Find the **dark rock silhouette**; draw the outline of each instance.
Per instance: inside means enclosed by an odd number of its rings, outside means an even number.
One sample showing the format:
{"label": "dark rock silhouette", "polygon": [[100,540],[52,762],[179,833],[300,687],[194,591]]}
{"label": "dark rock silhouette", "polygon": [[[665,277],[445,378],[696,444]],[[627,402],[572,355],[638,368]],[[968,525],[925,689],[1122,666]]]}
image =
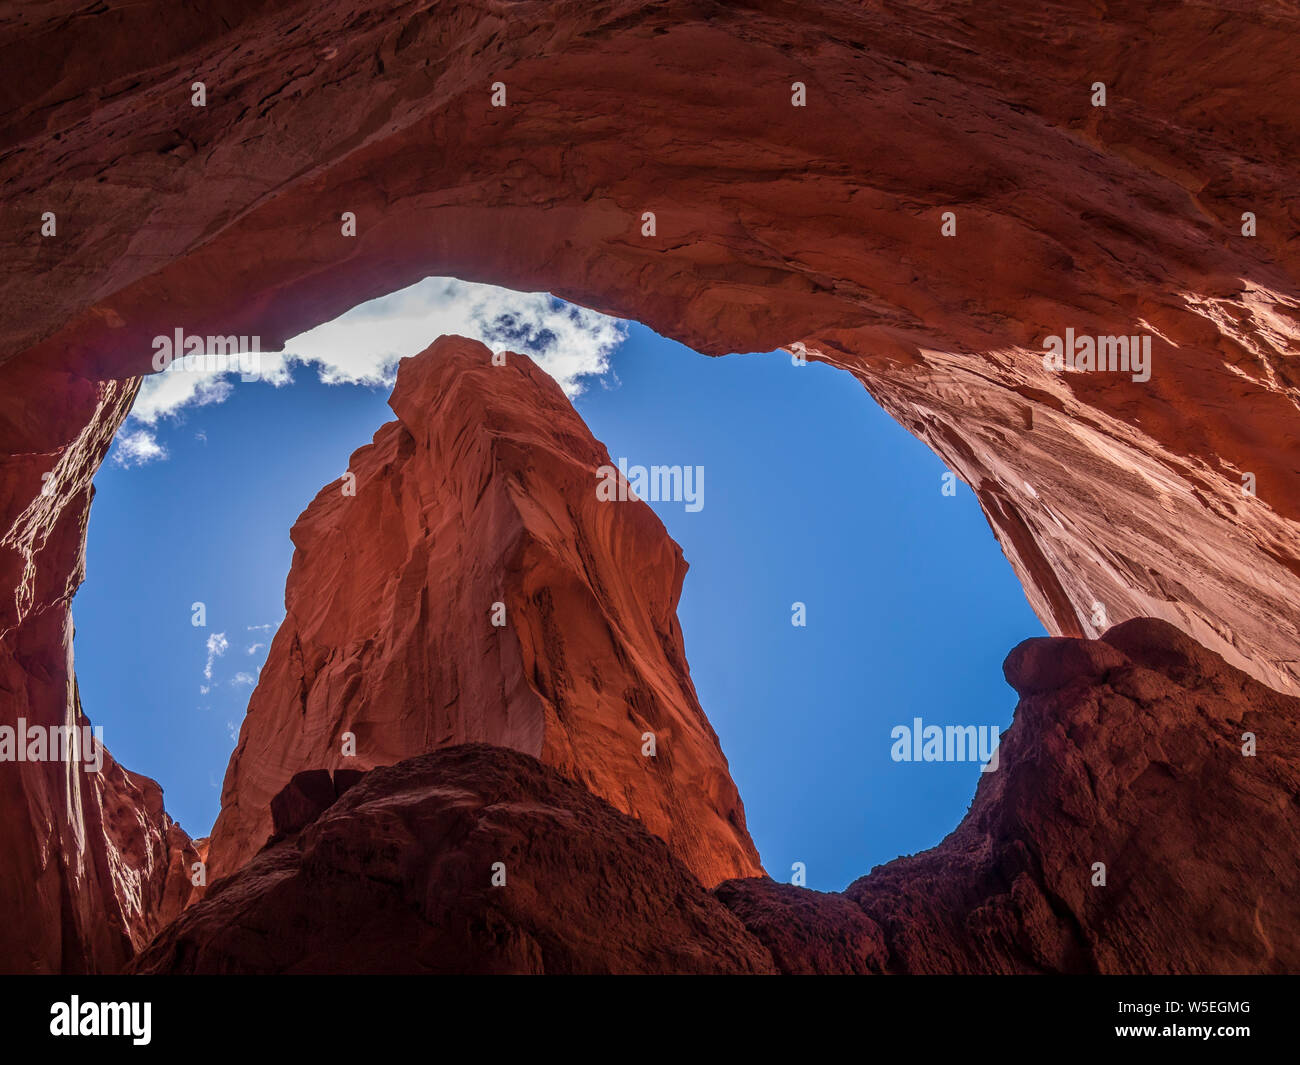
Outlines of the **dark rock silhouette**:
{"label": "dark rock silhouette", "polygon": [[532,757],[503,747],[468,743],[370,771],[297,836],[267,847],[233,876],[212,883],[204,900],[191,907],[137,958],[130,971],[141,973],[761,973],[774,971],[769,953],[685,868],[665,844],[643,826]]}

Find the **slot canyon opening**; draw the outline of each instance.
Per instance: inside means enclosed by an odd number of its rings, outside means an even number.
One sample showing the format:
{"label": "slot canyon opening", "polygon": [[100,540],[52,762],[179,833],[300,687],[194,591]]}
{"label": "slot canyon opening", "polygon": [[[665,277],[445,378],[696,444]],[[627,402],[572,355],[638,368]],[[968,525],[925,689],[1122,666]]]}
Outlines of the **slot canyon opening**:
{"label": "slot canyon opening", "polygon": [[894,728],[915,724],[1007,728],[1017,697],[1001,676],[1001,658],[1022,639],[1044,633],[971,492],[934,454],[880,409],[853,375],[814,361],[798,366],[787,351],[706,358],[636,322],[622,322],[549,297],[447,279],[431,279],[365,304],[286,343],[284,354],[265,356],[260,381],[174,369],[147,379],[97,478],[88,534],[86,579],[74,602],[77,674],[82,704],[117,760],[159,780],[171,815],[195,838],[208,833],[218,812],[223,776],[271,637],[284,615],[284,584],[293,548],[287,533],[302,511],[393,414],[387,403],[398,359],[421,352],[442,333],[457,333],[531,356],[558,381],[614,462],[702,469],[697,500],[648,500],[690,565],[678,611],[695,691],[727,758],[763,863],[777,881],[802,862],[809,888],[840,890],[873,866],[936,845],[964,816],[979,776],[979,761],[894,761]]}
{"label": "slot canyon opening", "polygon": [[[398,890],[434,903],[386,931],[359,960],[379,968],[434,924],[510,930],[506,952],[425,942],[409,962],[516,971],[761,971],[1206,973],[1299,970],[1296,776],[1300,553],[1295,364],[1297,317],[1295,18],[1277,11],[1164,4],[1118,11],[940,5],[571,5],[558,13],[497,6],[369,7],[237,4],[182,17],[149,4],[73,16],[59,4],[8,24],[3,46],[14,70],[3,154],[6,321],[0,425],[8,589],[0,610],[0,678],[8,721],[58,727],[84,707],[121,763],[87,775],[49,759],[4,766],[0,959],[21,972],[252,971],[278,939],[280,972],[322,956],[347,966],[355,920],[318,921],[306,941],[287,935],[322,909],[321,851],[301,850],[297,895],[264,892],[256,922],[224,921],[221,892],[194,901],[185,869],[196,851],[133,768],[160,775],[186,828],[205,830],[182,793],[219,785],[258,639],[280,610],[289,522],[390,412],[351,416],[340,392],[315,407],[310,448],[293,398],[250,384],[213,416],[257,405],[264,422],[218,442],[216,420],[129,439],[137,461],[166,446],[169,460],[100,474],[101,502],[89,519],[90,487],[161,333],[260,334],[268,347],[431,275],[552,293],[641,322],[710,356],[800,343],[866,384],[878,404],[972,486],[1049,638],[1019,644],[1006,663],[1019,699],[998,772],[980,776],[973,809],[944,846],[868,875],[839,897],[756,881],[708,894],[716,874],[752,876],[755,860],[709,866],[743,799],[772,876],[803,859],[811,886],[838,886],[883,858],[937,839],[882,843],[915,812],[896,796],[872,811],[860,783],[917,781],[933,794],[942,767],[885,765],[890,736],[848,734],[871,711],[865,683],[898,721],[985,636],[994,612],[931,618],[902,652],[880,642],[908,619],[876,589],[911,563],[919,535],[873,551],[865,527],[951,528],[935,478],[878,470],[821,442],[823,415],[783,402],[830,371],[786,367],[760,437],[736,434],[752,465],[795,419],[808,455],[768,462],[751,523],[716,550],[689,540],[715,520],[723,458],[638,452],[602,425],[594,434],[637,461],[708,461],[704,518],[660,507],[694,567],[676,623],[681,567],[649,506],[563,509],[583,492],[553,493],[533,514],[583,533],[596,552],[553,554],[515,585],[511,688],[526,725],[575,745],[576,759],[464,747],[411,758],[481,799],[485,817],[439,808],[439,824],[490,825],[485,846],[458,851],[452,880],[440,831],[411,832]],[[601,588],[582,584],[588,556],[617,598],[609,615],[638,624],[613,685],[538,661],[546,582],[565,593],[556,608],[616,667],[621,632],[601,633]],[[702,703],[732,763],[696,727],[692,802],[673,841],[674,766],[637,757],[621,733],[663,709],[674,725],[703,722],[682,669],[688,651]],[[1041,355],[1069,335],[1092,341],[1151,334],[1151,376],[1057,371]],[[743,574],[789,573],[811,552],[833,561],[834,588],[780,588],[779,603],[707,594],[719,552]],[[552,890],[498,893],[483,874],[499,841],[537,821],[539,801],[554,822],[585,816],[584,833],[543,832],[515,884]],[[132,491],[134,523],[121,526],[165,584],[163,610],[131,618],[147,586],[98,531]],[[368,816],[351,817],[352,890],[392,883]],[[150,654],[88,678],[103,629],[135,626]],[[862,485],[866,499],[923,490],[927,521],[909,523],[900,504],[852,521],[845,500]],[[373,772],[326,822],[375,793],[423,801],[402,768]],[[320,699],[371,688],[315,655],[302,666]],[[854,811],[870,826],[838,846],[846,876],[807,849]],[[189,552],[275,563],[195,584]],[[240,839],[265,840],[279,775],[230,792],[267,815]],[[441,633],[471,686],[490,633]],[[662,844],[617,813],[624,785],[650,798]],[[478,347],[454,352],[463,397],[487,405]],[[831,503],[848,531],[824,541],[792,522]],[[95,530],[74,669],[70,602],[83,577],[86,524]],[[592,438],[568,406],[546,405],[585,461]],[[179,681],[137,730],[149,682],[174,667]],[[252,584],[270,606],[242,617],[220,599]],[[714,668],[702,643],[731,639],[747,655]],[[799,743],[826,719],[816,770],[799,763]],[[528,441],[565,443],[522,401]],[[527,486],[580,479],[562,454]],[[196,689],[212,680],[233,704],[202,715]],[[511,386],[563,395],[524,361]],[[997,667],[1015,631],[980,666],[1009,714]],[[814,506],[796,493],[826,470],[840,475]],[[767,836],[788,821],[803,850],[783,854]],[[117,579],[107,622],[90,617],[94,595]],[[733,360],[757,379],[786,359],[760,356]],[[266,475],[280,512],[246,505]],[[783,537],[755,568],[745,552],[769,532]],[[622,545],[647,548],[653,568],[602,537],[621,522]],[[459,587],[476,615],[491,589],[467,579]],[[444,717],[451,682],[416,707]],[[781,753],[758,768],[744,764],[750,742]],[[514,483],[490,482],[492,508],[508,509]],[[482,463],[451,486],[471,504]],[[794,600],[808,603],[808,629],[787,625]],[[303,764],[335,751],[317,731]],[[279,735],[302,743],[291,702]],[[901,697],[880,688],[895,673],[913,680]],[[228,641],[206,678],[209,635]],[[382,534],[378,505],[353,527]],[[441,330],[434,325],[398,354],[421,351]],[[561,767],[601,775],[564,786]],[[600,749],[618,727],[620,762]],[[527,810],[499,818],[502,794]],[[583,850],[602,824],[610,847]],[[207,628],[188,624],[202,597]]]}

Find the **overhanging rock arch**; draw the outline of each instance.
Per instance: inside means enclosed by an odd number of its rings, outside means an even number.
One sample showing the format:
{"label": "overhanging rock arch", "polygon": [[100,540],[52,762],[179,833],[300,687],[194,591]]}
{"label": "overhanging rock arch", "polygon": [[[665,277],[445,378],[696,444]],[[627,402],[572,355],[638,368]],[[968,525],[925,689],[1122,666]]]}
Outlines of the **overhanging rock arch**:
{"label": "overhanging rock arch", "polygon": [[[2,103],[0,242],[6,262],[0,311],[1,671],[17,717],[64,721],[76,703],[66,646],[69,603],[79,581],[90,481],[150,359],[152,337],[173,332],[259,335],[269,347],[360,302],[434,273],[541,290],[644,323],[710,354],[795,344],[859,377],[879,402],[969,481],[1049,631],[1086,636],[1135,615],[1164,618],[1258,679],[1286,693],[1300,692],[1297,390],[1296,214],[1286,198],[1300,144],[1295,127],[1300,78],[1289,58],[1296,22],[1286,10],[1166,9],[1103,22],[1072,4],[967,8],[938,2],[895,12],[848,4],[523,4],[227,5],[181,18],[150,4],[74,21],[57,9],[9,26],[0,49],[13,76]],[[50,808],[59,846],[14,829],[14,869],[41,869],[50,917],[64,882],[90,898],[89,843],[57,825],[82,823],[84,797],[36,774],[4,798],[14,809]],[[1145,384],[1119,374],[1048,374],[1040,360],[1045,336],[1151,334],[1154,372]],[[80,958],[99,915],[91,902],[61,925]],[[341,235],[341,212],[357,214],[357,237]],[[1104,109],[1089,102],[1094,81],[1109,87]],[[491,107],[491,83],[506,84],[506,107]],[[792,82],[807,85],[807,107],[792,107]],[[656,212],[656,236],[641,236],[642,212]],[[56,215],[57,236],[39,235],[44,212]],[[942,212],[955,212],[956,236],[941,235]],[[194,82],[205,83],[207,106],[191,105]],[[1255,237],[1241,233],[1246,211],[1259,221]],[[131,42],[147,26],[152,49]]]}

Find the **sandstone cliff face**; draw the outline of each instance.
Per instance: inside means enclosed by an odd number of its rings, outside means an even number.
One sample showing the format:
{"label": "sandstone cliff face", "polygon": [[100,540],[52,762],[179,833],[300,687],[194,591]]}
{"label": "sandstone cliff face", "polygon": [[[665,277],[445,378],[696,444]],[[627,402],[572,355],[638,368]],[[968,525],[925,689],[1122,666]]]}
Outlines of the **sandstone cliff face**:
{"label": "sandstone cliff face", "polygon": [[[1300,803],[1300,701],[1264,687],[1164,622],[1137,618],[1092,641],[1044,638],[1025,641],[1008,656],[1003,672],[1021,696],[1012,726],[1002,740],[999,771],[983,775],[970,811],[956,831],[932,851],[890,862],[845,891],[881,928],[890,947],[889,971],[909,973],[1032,972],[1123,973],[1284,973],[1300,971]],[[1252,735],[1254,756],[1242,753]],[[1104,864],[1105,885],[1095,882]]]}
{"label": "sandstone cliff face", "polygon": [[[1299,700],[1269,691],[1163,622],[1138,618],[1093,641],[1048,638],[1027,641],[1009,655],[1005,673],[1023,695],[1002,746],[1000,769],[984,776],[971,810],[956,831],[933,850],[880,867],[841,894],[815,892],[758,878],[727,881],[708,896],[670,851],[638,824],[523,754],[479,745],[456,747],[373,771],[300,830],[269,847],[164,930],[136,962],[134,971],[152,973],[384,972],[1115,973],[1282,973],[1300,968],[1300,874],[1293,859],[1300,842]],[[1242,755],[1242,733],[1256,735],[1256,756]],[[491,884],[495,862],[504,862],[505,883]],[[1106,864],[1105,885],[1096,883],[1095,863]]]}
{"label": "sandstone cliff face", "polygon": [[[0,924],[0,973],[116,972],[197,894],[191,883],[193,864],[203,859],[186,833],[164,812],[161,787],[153,780],[126,770],[93,743],[81,752],[87,761],[0,761],[0,851],[6,859],[0,879],[0,909],[10,917]],[[53,609],[23,628],[12,658],[0,663],[0,690],[4,695],[4,725],[14,726],[21,719],[24,730],[65,726],[80,730],[89,726],[71,677],[71,628],[66,609]],[[51,648],[62,657],[51,661]]]}
{"label": "sandstone cliff face", "polygon": [[[115,972],[191,898],[191,865],[200,859],[187,834],[164,813],[161,788],[152,779],[124,770],[106,751],[99,771],[88,774],[81,763],[0,761],[0,911],[11,916],[0,924],[0,972]],[[0,389],[0,409],[13,453],[0,466],[0,502],[12,520],[0,544],[0,564],[13,578],[12,593],[0,600],[0,726],[46,729],[90,725],[81,705],[73,668],[71,599],[84,573],[85,522],[92,491],[91,480],[135,394],[135,383],[93,383],[56,373],[41,378],[67,401],[66,414],[84,399],[94,412],[86,426],[60,416],[40,425],[23,406],[22,392]]]}
{"label": "sandstone cliff face", "polygon": [[[686,568],[681,552],[645,502],[599,500],[597,470],[611,462],[555,382],[523,355],[509,354],[504,366],[478,341],[446,336],[400,366],[390,405],[398,416],[352,457],[347,477],[324,488],[291,530],[296,550],[286,586],[286,618],[274,637],[228,770],[211,846],[212,875],[231,873],[260,849],[272,831],[271,800],[300,769],[370,769],[440,747],[474,741],[511,747],[534,756],[646,823],[705,885],[762,871],[728,767],[690,681],[676,609]],[[655,755],[644,755],[647,732],[654,735]]]}
{"label": "sandstone cliff face", "polygon": [[[0,257],[0,522],[0,715],[63,722],[68,707],[67,604],[78,583],[90,480],[162,333],[259,335],[267,348],[354,305],[431,274],[539,289],[642,322],[711,354],[795,344],[848,371],[971,484],[1049,632],[1090,636],[1127,617],[1162,617],[1272,688],[1300,693],[1297,381],[1297,210],[1289,195],[1300,144],[1294,6],[1222,2],[1099,10],[1070,3],[968,5],[942,0],[879,8],[838,0],[813,5],[660,3],[348,4],[230,0],[185,13],[155,0],[82,9],[54,0],[0,26]],[[4,782],[0,860],[19,902],[44,915],[68,891],[71,911],[102,914],[119,888],[88,886],[82,827],[98,816],[51,775],[31,774]],[[1040,363],[1043,337],[1065,333],[1155,337],[1150,382],[1115,374],[1049,374]],[[106,956],[84,928],[66,935],[68,957]],[[340,212],[356,212],[358,236],[340,236]],[[488,106],[493,81],[506,83],[508,107]],[[30,956],[48,965],[54,943],[44,934]],[[941,213],[956,213],[957,236],[940,236]],[[793,81],[806,84],[807,108],[791,107]],[[1105,108],[1088,103],[1094,81],[1108,88]],[[43,212],[57,215],[57,236],[40,236]],[[206,83],[208,106],[191,106],[194,81]],[[656,236],[641,236],[643,212],[656,213]],[[1243,212],[1257,216],[1257,236],[1241,235]]]}
{"label": "sandstone cliff face", "polygon": [[162,788],[152,779],[123,769],[105,751],[105,770],[99,775],[89,808],[101,810],[103,841],[89,840],[88,850],[109,864],[101,874],[110,903],[115,902],[118,913],[109,912],[109,927],[123,926],[128,940],[124,954],[99,960],[99,971],[116,971],[189,905],[203,897],[205,889],[194,884],[196,866],[206,861],[205,841],[195,841],[165,812]]}

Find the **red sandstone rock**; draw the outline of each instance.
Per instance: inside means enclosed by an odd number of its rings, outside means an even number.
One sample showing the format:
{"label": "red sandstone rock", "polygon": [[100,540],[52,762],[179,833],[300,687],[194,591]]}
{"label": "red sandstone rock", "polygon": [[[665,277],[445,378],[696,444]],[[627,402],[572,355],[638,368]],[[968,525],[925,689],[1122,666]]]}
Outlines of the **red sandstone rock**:
{"label": "red sandstone rock", "polygon": [[[84,761],[0,762],[0,847],[8,863],[0,869],[0,911],[9,916],[0,923],[0,973],[71,973],[117,971],[197,894],[192,885],[193,865],[203,859],[186,833],[165,813],[160,785],[151,779],[123,769],[104,748],[98,770],[88,773]],[[10,664],[2,679],[6,685],[17,677],[24,687],[3,688],[28,728],[50,724],[89,727],[74,686],[69,689],[70,630],[58,646],[65,658],[46,670],[39,653],[28,658],[20,641],[16,660],[33,672],[17,674]],[[42,624],[58,622],[58,613],[51,611],[23,630],[24,635],[39,634]],[[43,711],[56,706],[62,691],[66,717],[50,720]],[[93,749],[84,753],[92,766],[99,760]]]}
{"label": "red sandstone rock", "polygon": [[[1294,856],[1300,852],[1300,699],[1280,695],[1231,667],[1165,622],[1138,618],[1113,629],[1095,643],[1041,637],[1019,645],[1006,660],[1006,679],[1023,694],[1012,726],[1001,741],[999,770],[982,776],[971,810],[956,831],[931,851],[891,862],[850,886],[847,892],[882,929],[890,950],[889,971],[906,973],[1039,972],[1112,973],[1283,973],[1300,971],[1300,870]],[[1256,736],[1256,756],[1243,757],[1243,735]],[[1105,863],[1106,885],[1094,887],[1094,863]]]}
{"label": "red sandstone rock", "polygon": [[761,878],[730,880],[716,887],[715,896],[741,919],[748,931],[768,948],[779,971],[788,975],[867,975],[884,973],[889,953],[880,928],[853,901],[838,893],[825,893]]}
{"label": "red sandstone rock", "polygon": [[[543,289],[647,324],[712,354],[796,343],[850,372],[973,487],[1039,615],[1054,634],[1090,633],[1135,615],[1163,617],[1273,688],[1300,692],[1300,433],[1296,432],[1297,212],[1290,193],[1300,145],[1295,10],[1284,2],[1092,7],[936,0],[882,8],[835,0],[815,5],[549,4],[399,6],[250,1],[185,12],[156,0],[83,9],[57,0],[6,19],[0,42],[0,396],[0,720],[65,721],[72,678],[65,647],[93,474],[149,363],[152,336],[171,332],[261,335],[267,346],[430,273]],[[99,815],[51,774],[0,775],[0,904],[34,918],[0,942],[0,955],[37,968],[116,955],[96,929],[121,890],[86,871],[106,861],[79,843]],[[1155,373],[1145,386],[1116,375],[1048,375],[1039,362],[1043,337],[1070,328],[1085,334],[1155,334]],[[51,925],[56,900],[70,893],[73,922]],[[491,81],[507,82],[510,106],[488,107]],[[339,236],[340,211],[357,212],[358,237]],[[808,107],[790,107],[791,81],[807,83]],[[193,80],[209,85],[209,107],[190,106]],[[938,236],[943,210],[957,213],[958,236]],[[42,212],[58,214],[58,237],[39,236]],[[639,236],[643,211],[657,212],[657,237]],[[1095,80],[1110,90],[1105,109],[1088,105]],[[1258,216],[1258,236],[1241,236],[1242,212]],[[1258,496],[1242,494],[1242,474],[1257,478]]]}
{"label": "red sandstone rock", "polygon": [[[138,972],[601,972],[970,973],[1279,973],[1300,970],[1299,808],[1300,700],[1273,693],[1163,622],[1140,618],[1113,629],[1102,642],[1056,639],[1027,640],[1007,657],[1007,678],[1025,692],[1000,749],[1000,769],[983,777],[971,810],[956,831],[934,849],[878,868],[841,894],[825,894],[757,878],[723,882],[709,899],[669,851],[634,822],[529,758],[498,748],[458,747],[373,771],[293,840],[272,845],[162,932],[135,964]],[[493,861],[507,862],[507,887],[489,887]],[[1247,730],[1257,735],[1257,754],[1244,758],[1241,739]],[[1097,862],[1106,863],[1106,886],[1093,885]],[[718,901],[740,921],[720,920]]]}
{"label": "red sandstone rock", "polygon": [[[0,449],[23,474],[0,523],[7,530],[95,409],[101,382],[150,370],[151,338],[172,332],[260,335],[268,345],[431,273],[544,290],[639,321],[711,354],[803,342],[813,356],[846,368],[973,487],[1049,632],[1092,635],[1131,616],[1162,616],[1271,686],[1299,693],[1300,455],[1293,356],[1300,334],[1293,171],[1300,149],[1300,74],[1292,60],[1299,17],[1283,2],[1092,9],[994,0],[975,11],[949,0],[878,9],[847,1],[701,9],[690,3],[440,5],[424,10],[299,2],[237,4],[174,21],[173,5],[135,5],[77,19],[57,1],[0,29],[5,69],[0,248],[12,269],[0,282]],[[1047,374],[1041,365],[1042,339],[1070,328],[1085,335],[1153,334],[1155,370],[1145,385],[1118,374]],[[0,571],[15,588],[27,556],[22,541]],[[39,236],[42,211],[59,214],[58,237]],[[508,107],[490,107],[492,81],[508,85]],[[40,567],[56,583],[70,572],[52,555]],[[341,211],[357,214],[357,237],[340,235]],[[208,85],[208,107],[190,104],[196,78]],[[957,213],[957,237],[939,235],[945,210]],[[1091,106],[1092,83],[1107,83],[1107,107]],[[807,86],[807,107],[790,106],[794,80]],[[1257,215],[1258,236],[1241,236],[1243,211]],[[641,237],[641,215],[656,212],[656,237]],[[129,37],[142,21],[151,27],[148,50]],[[53,509],[78,510],[76,495],[55,497]],[[1255,475],[1258,496],[1243,495],[1242,474]]]}
{"label": "red sandstone rock", "polygon": [[[493,366],[491,350],[476,341],[444,336],[422,354],[402,361],[390,404],[398,416],[350,458],[351,477],[325,487],[293,526],[295,553],[286,586],[286,618],[274,637],[227,773],[210,858],[214,877],[236,871],[272,834],[272,800],[296,774],[313,767],[367,769],[445,746],[480,740],[531,754],[646,823],[706,885],[762,871],[728,767],[690,681],[676,609],[687,567],[678,548],[646,502],[599,500],[597,470],[612,463],[554,381],[521,354]],[[645,733],[656,735],[656,756],[643,755]],[[503,603],[502,626],[492,624],[496,603]],[[355,736],[355,754],[344,753],[346,734]]]}
{"label": "red sandstone rock", "polygon": [[346,791],[365,775],[363,771],[335,770],[332,775],[328,770],[309,770],[296,774],[284,788],[272,799],[270,807],[273,825],[273,841],[293,835],[314,821]]}
{"label": "red sandstone rock", "polygon": [[105,770],[99,774],[95,803],[102,811],[105,845],[101,850],[96,842],[92,854],[108,859],[110,901],[116,900],[119,914],[109,913],[110,921],[124,927],[129,941],[125,956],[112,959],[100,959],[100,968],[115,969],[151,940],[156,932],[176,918],[186,906],[202,897],[204,889],[194,884],[195,866],[206,861],[206,846],[196,844],[164,810],[162,789],[154,780],[121,768],[105,751]]}
{"label": "red sandstone rock", "polygon": [[[0,973],[115,972],[193,897],[192,865],[202,859],[184,831],[164,812],[161,787],[151,779],[125,770],[105,751],[101,768],[88,774],[80,763],[0,761],[0,914]],[[48,728],[89,726],[73,676],[70,599],[82,577],[86,509],[91,494],[90,480],[136,390],[111,383],[94,390],[102,399],[101,416],[65,449],[51,482],[60,487],[30,500],[0,552],[19,551],[27,560],[10,607],[17,603],[25,612],[24,624],[6,630],[0,641],[0,725]],[[48,456],[22,455],[26,473],[9,464],[0,471],[0,500],[7,502],[27,492],[26,480]],[[60,504],[60,493],[71,492],[80,502],[71,508]],[[68,382],[73,395],[84,383]]]}
{"label": "red sandstone rock", "polygon": [[296,837],[270,846],[232,877],[212,883],[206,897],[160,934],[130,968],[136,973],[761,973],[774,971],[770,956],[733,915],[698,883],[664,843],[641,825],[532,758],[503,747],[471,744],[438,751],[370,772]]}

